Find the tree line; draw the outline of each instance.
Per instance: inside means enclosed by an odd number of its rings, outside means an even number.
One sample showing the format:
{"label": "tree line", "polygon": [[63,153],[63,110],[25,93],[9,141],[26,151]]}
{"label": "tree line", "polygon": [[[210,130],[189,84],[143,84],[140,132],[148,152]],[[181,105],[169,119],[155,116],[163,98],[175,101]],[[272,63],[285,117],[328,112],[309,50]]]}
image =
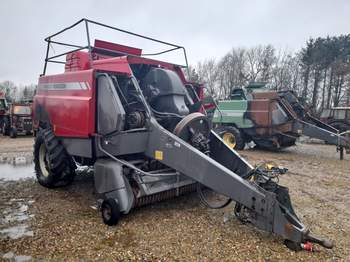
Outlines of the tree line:
{"label": "tree line", "polygon": [[24,85],[17,85],[11,81],[2,81],[4,82],[0,82],[0,92],[4,93],[7,101],[9,102],[28,101],[32,100],[35,93],[36,88],[36,84]]}
{"label": "tree line", "polygon": [[[234,88],[244,86],[251,82],[266,82],[269,88],[275,90],[294,90],[304,103],[316,113],[325,108],[350,105],[350,34],[341,36],[310,38],[302,49],[296,52],[276,48],[271,45],[260,45],[249,48],[233,48],[220,59],[206,59],[189,68],[188,76],[191,81],[201,82],[206,85],[206,94],[217,99],[226,99]],[[8,101],[31,100],[35,92],[36,85],[19,86],[10,81],[2,81],[0,85],[0,90],[5,93]]]}
{"label": "tree line", "polygon": [[223,99],[227,98],[234,88],[244,86],[251,82],[266,82],[269,89],[277,90],[294,90],[304,103],[312,109],[316,113],[325,108],[350,105],[350,35],[339,35],[341,36],[310,38],[303,48],[297,52],[291,52],[287,50],[277,49],[271,45],[260,45],[249,48],[233,48],[220,59],[206,59],[189,68],[188,73],[189,78],[193,81],[198,81],[204,83],[206,87],[206,94],[217,99]]}

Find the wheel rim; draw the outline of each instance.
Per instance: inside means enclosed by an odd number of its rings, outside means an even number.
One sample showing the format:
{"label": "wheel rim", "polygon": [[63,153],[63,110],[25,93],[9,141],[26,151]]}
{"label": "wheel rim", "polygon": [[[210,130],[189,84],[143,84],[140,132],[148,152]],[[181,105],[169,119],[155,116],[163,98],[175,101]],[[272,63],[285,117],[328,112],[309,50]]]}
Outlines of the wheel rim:
{"label": "wheel rim", "polygon": [[39,151],[39,161],[41,172],[43,176],[47,177],[49,176],[48,161],[48,156],[45,144],[43,144],[45,143],[41,144]]}
{"label": "wheel rim", "polygon": [[236,146],[236,141],[235,137],[232,133],[228,132],[227,132],[223,134],[223,140],[227,146],[229,146],[231,148],[235,148]]}
{"label": "wheel rim", "polygon": [[108,221],[111,219],[112,213],[111,207],[110,207],[107,205],[103,208],[102,212],[103,214],[103,216],[107,222]]}

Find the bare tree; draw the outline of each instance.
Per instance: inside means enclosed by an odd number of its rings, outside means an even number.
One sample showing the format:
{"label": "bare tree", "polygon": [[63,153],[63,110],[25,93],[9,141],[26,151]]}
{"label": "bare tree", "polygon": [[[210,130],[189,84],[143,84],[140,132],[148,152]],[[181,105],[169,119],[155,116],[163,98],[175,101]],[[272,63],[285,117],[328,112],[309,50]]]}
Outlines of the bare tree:
{"label": "bare tree", "polygon": [[264,46],[260,46],[262,45],[248,49],[246,53],[247,55],[247,61],[249,69],[249,80],[254,82],[257,81],[267,81],[270,79],[271,69],[272,71],[272,66],[275,61],[276,57],[275,56],[275,51],[274,47],[270,45]]}
{"label": "bare tree", "polygon": [[247,72],[246,53],[245,49],[240,48],[238,49],[233,49],[222,58],[218,64],[219,79],[220,87],[218,96],[221,98],[227,97],[232,91],[234,87],[246,85],[248,81]]}
{"label": "bare tree", "polygon": [[218,68],[215,59],[208,59],[201,62],[199,62],[196,67],[196,70],[198,74],[199,82],[201,82],[205,84],[206,88],[206,94],[215,98],[217,97],[218,93],[218,83],[217,85],[218,77]]}
{"label": "bare tree", "polygon": [[11,81],[4,81],[0,83],[0,90],[4,92],[7,100],[10,101],[14,101],[16,99],[17,91],[17,86]]}

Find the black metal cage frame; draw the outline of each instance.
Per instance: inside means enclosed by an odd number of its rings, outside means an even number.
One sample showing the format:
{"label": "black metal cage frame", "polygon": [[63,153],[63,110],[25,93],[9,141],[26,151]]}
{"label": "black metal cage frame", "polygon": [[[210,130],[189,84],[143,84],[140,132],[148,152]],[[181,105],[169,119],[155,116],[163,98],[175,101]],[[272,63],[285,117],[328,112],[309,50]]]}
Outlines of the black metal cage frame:
{"label": "black metal cage frame", "polygon": [[[60,31],[45,38],[47,45],[44,68],[42,75],[46,75],[47,65],[49,63],[54,63],[65,64],[65,62],[56,60],[54,60],[58,58],[77,51],[84,50],[88,50],[90,63],[92,60],[92,54],[93,46],[91,46],[91,41],[89,29],[89,25],[91,24],[114,30],[123,33],[155,42],[156,42],[167,46],[171,48],[156,53],[148,54],[144,54],[141,56],[155,56],[181,49],[183,50],[186,65],[181,66],[188,69],[188,63],[186,51],[184,47],[171,43],[160,40],[139,34],[131,32],[126,30],[111,26],[84,18],[75,23],[61,30]],[[61,42],[53,40],[57,36],[81,24],[81,22],[85,24],[86,37],[87,41],[87,45],[83,46],[66,43]],[[73,50],[49,57],[50,49],[53,44],[75,48]]]}

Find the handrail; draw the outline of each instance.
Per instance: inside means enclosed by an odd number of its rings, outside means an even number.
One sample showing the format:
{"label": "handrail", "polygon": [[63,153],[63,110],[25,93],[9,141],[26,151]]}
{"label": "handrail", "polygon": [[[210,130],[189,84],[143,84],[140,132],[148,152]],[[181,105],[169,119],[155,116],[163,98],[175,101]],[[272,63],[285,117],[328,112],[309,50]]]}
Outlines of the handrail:
{"label": "handrail", "polygon": [[[84,18],[82,18],[73,24],[49,36],[44,39],[48,44],[46,52],[45,63],[42,76],[46,74],[47,64],[49,62],[59,62],[51,59],[57,58],[76,51],[81,50],[87,49],[89,54],[90,64],[93,59],[92,56],[92,52],[94,49],[90,42],[89,24],[91,24],[110,29],[123,33],[158,43],[169,46],[172,48],[155,53],[140,55],[143,56],[154,56],[159,55],[173,51],[177,50],[182,49],[185,60],[185,65],[181,67],[186,67],[188,71],[188,62],[187,58],[186,49],[182,46],[147,36],[139,34],[119,28],[112,26],[107,25],[99,22]],[[87,42],[87,46],[83,46],[67,43],[63,43],[52,39],[63,33],[77,26],[84,22],[85,24],[85,29]],[[61,45],[69,47],[75,47],[76,49],[72,51],[66,52],[56,55],[49,57],[50,50],[52,44]]]}

